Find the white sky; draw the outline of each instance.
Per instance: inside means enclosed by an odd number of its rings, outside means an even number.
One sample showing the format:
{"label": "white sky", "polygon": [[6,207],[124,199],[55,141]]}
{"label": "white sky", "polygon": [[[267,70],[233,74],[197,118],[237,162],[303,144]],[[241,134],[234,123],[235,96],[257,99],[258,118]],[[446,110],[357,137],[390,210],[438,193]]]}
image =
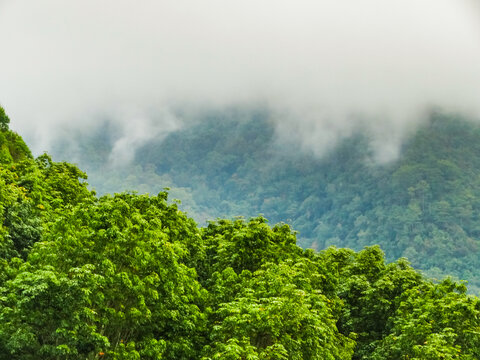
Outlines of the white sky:
{"label": "white sky", "polygon": [[[137,137],[131,144],[176,128],[171,107],[194,106],[220,108],[232,105],[262,104],[270,108],[281,135],[303,143],[305,147],[320,154],[334,144],[336,140],[366,126],[372,130],[380,159],[393,157],[403,136],[420,121],[422,112],[429,106],[440,106],[449,111],[460,111],[478,117],[480,112],[480,0],[204,0],[140,1],[112,0],[35,0],[0,0],[0,102],[10,116],[13,128],[26,138],[36,153],[49,149],[50,140],[64,127],[87,127],[105,117],[113,118],[125,128],[125,132]],[[139,131],[132,130],[132,124],[138,124]]]}

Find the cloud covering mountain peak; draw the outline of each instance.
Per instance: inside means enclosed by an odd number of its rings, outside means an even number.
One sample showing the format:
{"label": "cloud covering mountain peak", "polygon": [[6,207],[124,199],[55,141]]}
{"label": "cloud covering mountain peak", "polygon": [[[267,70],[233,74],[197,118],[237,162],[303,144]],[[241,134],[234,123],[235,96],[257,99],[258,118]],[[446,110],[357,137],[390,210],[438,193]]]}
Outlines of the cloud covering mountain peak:
{"label": "cloud covering mountain peak", "polygon": [[394,156],[403,136],[420,122],[428,108],[434,106],[479,117],[480,109],[480,13],[477,2],[468,0],[414,0],[316,1],[240,1],[208,0],[200,2],[186,0],[170,1],[72,1],[49,0],[34,2],[4,0],[0,5],[0,42],[3,48],[0,63],[0,101],[11,115],[13,126],[30,140],[35,151],[48,150],[49,142],[59,128],[86,127],[106,117],[115,119],[126,129],[125,123],[136,121],[144,128],[152,125],[173,129],[171,109],[186,107],[216,108],[260,104],[269,108],[281,136],[302,142],[303,146],[320,155],[334,145],[338,139],[362,128],[368,128],[385,161]]}

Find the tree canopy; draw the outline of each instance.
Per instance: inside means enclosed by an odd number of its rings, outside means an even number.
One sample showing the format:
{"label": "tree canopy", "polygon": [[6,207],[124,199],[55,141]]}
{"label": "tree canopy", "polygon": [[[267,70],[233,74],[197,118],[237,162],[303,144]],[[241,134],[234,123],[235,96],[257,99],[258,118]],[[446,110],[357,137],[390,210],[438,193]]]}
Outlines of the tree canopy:
{"label": "tree canopy", "polygon": [[4,131],[8,130],[8,125],[10,122],[10,120],[2,106],[0,106],[0,130]]}
{"label": "tree canopy", "polygon": [[466,285],[449,279],[433,282],[411,267],[406,259],[386,263],[383,251],[377,246],[366,247],[360,251],[330,247],[321,251],[297,247],[295,232],[286,224],[271,226],[263,216],[248,219],[218,219],[201,228],[168,199],[167,191],[154,196],[126,192],[99,197],[87,187],[85,174],[72,164],[55,162],[46,154],[35,159],[26,151],[20,156],[10,156],[0,167],[0,360],[31,359],[271,359],[393,359],[476,359],[480,357],[480,300],[466,293]]}

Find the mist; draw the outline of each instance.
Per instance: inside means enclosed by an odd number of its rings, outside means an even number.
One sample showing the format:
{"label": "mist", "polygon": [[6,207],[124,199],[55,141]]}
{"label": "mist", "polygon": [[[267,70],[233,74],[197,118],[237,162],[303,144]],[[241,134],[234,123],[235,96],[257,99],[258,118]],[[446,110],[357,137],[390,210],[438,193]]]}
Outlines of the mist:
{"label": "mist", "polygon": [[276,127],[279,139],[298,143],[304,149],[320,156],[333,147],[338,141],[360,130],[367,130],[371,135],[378,162],[396,158],[403,139],[425,120],[429,110],[433,108],[464,114],[474,119],[480,118],[480,10],[476,0],[378,0],[292,1],[288,0],[242,1],[206,0],[201,2],[188,0],[135,2],[126,0],[76,1],[45,0],[41,1],[0,0],[0,102],[11,118],[11,127],[23,136],[36,154],[50,149],[52,141],[77,129],[87,130],[106,118],[114,120],[123,132],[112,151],[112,162],[132,159],[132,149],[153,137],[162,136],[186,124],[179,109],[209,109],[219,110],[233,106],[266,107]]}

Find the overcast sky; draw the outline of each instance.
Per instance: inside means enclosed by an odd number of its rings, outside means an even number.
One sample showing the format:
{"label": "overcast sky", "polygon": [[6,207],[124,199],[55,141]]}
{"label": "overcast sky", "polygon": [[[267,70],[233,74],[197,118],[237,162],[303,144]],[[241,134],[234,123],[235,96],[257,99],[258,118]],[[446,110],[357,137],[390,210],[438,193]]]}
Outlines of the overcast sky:
{"label": "overcast sky", "polygon": [[261,105],[270,108],[282,137],[303,143],[304,147],[321,154],[343,136],[347,136],[361,127],[371,128],[380,159],[394,156],[401,138],[418,123],[427,108],[436,106],[478,117],[480,112],[480,0],[208,0],[136,1],[114,0],[35,0],[0,0],[0,104],[4,106],[12,121],[11,127],[23,135],[37,153],[49,149],[49,141],[64,127],[87,127],[105,117],[115,119],[135,140],[125,142],[130,146],[152,136],[158,136],[181,125],[182,121],[171,110],[180,107],[220,108],[233,105]]}

